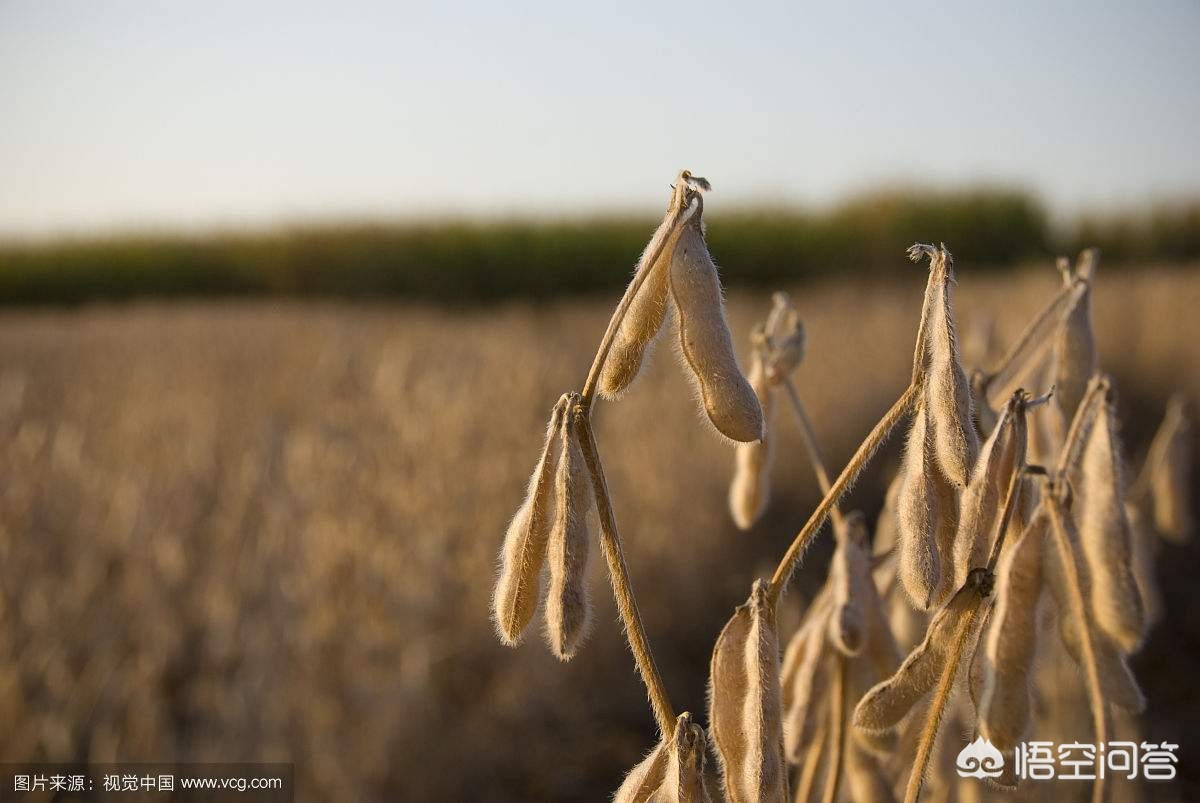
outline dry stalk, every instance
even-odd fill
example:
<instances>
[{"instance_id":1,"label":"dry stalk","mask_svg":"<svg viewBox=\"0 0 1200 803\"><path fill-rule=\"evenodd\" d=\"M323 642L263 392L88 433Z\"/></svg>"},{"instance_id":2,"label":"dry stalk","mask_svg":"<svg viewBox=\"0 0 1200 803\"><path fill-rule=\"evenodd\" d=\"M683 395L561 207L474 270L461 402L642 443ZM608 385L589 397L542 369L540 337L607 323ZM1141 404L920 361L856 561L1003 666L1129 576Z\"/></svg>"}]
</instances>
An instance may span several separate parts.
<instances>
[{"instance_id":1,"label":"dry stalk","mask_svg":"<svg viewBox=\"0 0 1200 803\"><path fill-rule=\"evenodd\" d=\"M587 411L581 400L573 412L575 425L579 433L581 446L594 489L600 528L600 541L609 571L612 588L627 639L641 677L645 685L661 734L666 738L673 734L676 717L663 680L655 662L648 643L626 564L606 482Z\"/></svg>"},{"instance_id":2,"label":"dry stalk","mask_svg":"<svg viewBox=\"0 0 1200 803\"><path fill-rule=\"evenodd\" d=\"M846 748L847 731L845 724L846 694L847 695L846 669L847 657L836 652L833 683L830 693L831 704L830 709L829 743L831 752L829 762L829 768L823 796L823 803L835 803L838 797Z\"/></svg>"},{"instance_id":3,"label":"dry stalk","mask_svg":"<svg viewBox=\"0 0 1200 803\"><path fill-rule=\"evenodd\" d=\"M772 605L776 604L783 589L787 584L802 555L830 512L904 416L908 414L919 397L921 388L919 383L909 385L871 431L834 482L818 506L792 542L777 566L770 582L768 598Z\"/></svg>"},{"instance_id":4,"label":"dry stalk","mask_svg":"<svg viewBox=\"0 0 1200 803\"><path fill-rule=\"evenodd\" d=\"M822 493L829 494L832 487L819 445L816 432L791 378L787 376L781 381L789 398L800 429L802 441ZM835 529L840 530L844 528L844 517L838 505L834 504L829 511Z\"/></svg>"}]
</instances>

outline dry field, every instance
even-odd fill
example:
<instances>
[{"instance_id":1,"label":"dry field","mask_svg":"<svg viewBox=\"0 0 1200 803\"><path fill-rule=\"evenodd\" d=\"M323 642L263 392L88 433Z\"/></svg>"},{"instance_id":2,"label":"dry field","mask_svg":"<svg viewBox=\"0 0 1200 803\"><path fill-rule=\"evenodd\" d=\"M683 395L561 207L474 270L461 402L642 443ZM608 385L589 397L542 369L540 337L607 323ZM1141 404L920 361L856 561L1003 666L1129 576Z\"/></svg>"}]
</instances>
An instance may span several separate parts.
<instances>
[{"instance_id":1,"label":"dry field","mask_svg":"<svg viewBox=\"0 0 1200 803\"><path fill-rule=\"evenodd\" d=\"M620 632L599 559L591 566L597 623L582 655L564 667L534 638L513 652L493 638L489 607L497 546L523 491L552 402L580 383L613 302L601 299L454 311L421 306L251 302L82 308L76 311L5 311L0 321L0 760L294 760L302 800L602 800L652 742L653 725ZM664 348L625 402L597 410L598 435L646 624L672 694L683 707L702 712L712 640L755 576L769 570L819 497L794 430L784 423L771 509L749 534L736 531L725 508L733 451L698 423L690 389ZM907 381L925 273L897 257L896 281L791 287L811 344L797 382L836 467ZM1115 375L1131 454L1139 457L1172 389L1200 400L1200 269L1105 270L1102 265L1094 302L1102 365ZM1167 548L1160 570L1169 612L1133 665L1149 697L1147 737L1180 743L1179 800L1200 796L1200 598L1192 591L1199 546ZM1060 279L1049 264L1015 274L974 276L968 264L959 270L959 311L965 332L983 308L1003 310L1000 338L1010 338L1055 290ZM730 320L743 350L749 325L768 308L767 295L733 289ZM820 539L785 606L794 624L803 598L823 577L829 539ZM897 455L895 443L850 498L872 516Z\"/></svg>"}]
</instances>

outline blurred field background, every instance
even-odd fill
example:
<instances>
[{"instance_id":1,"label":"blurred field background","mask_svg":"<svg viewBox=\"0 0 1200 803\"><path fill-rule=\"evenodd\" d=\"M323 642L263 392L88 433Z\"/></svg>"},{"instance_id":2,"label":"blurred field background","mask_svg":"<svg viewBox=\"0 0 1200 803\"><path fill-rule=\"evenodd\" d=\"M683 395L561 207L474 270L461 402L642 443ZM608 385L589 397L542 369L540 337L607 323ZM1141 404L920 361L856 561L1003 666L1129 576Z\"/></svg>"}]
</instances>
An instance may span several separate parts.
<instances>
[{"instance_id":1,"label":"blurred field background","mask_svg":"<svg viewBox=\"0 0 1200 803\"><path fill-rule=\"evenodd\" d=\"M466 306L283 299L92 304L76 308L8 308L0 312L0 719L0 754L7 760L294 761L302 800L601 801L651 743L653 726L619 630L600 560L592 560L595 632L576 660L560 666L535 634L516 652L499 646L487 616L494 562L505 524L520 500L549 408L560 392L579 385L616 296ZM702 712L711 644L754 576L768 571L818 498L795 432L785 421L770 513L751 533L736 532L724 502L733 454L697 417L691 391L664 347L626 400L598 411L598 436L649 634L677 705ZM797 380L833 465L839 465L905 382L925 272L897 254L876 270L786 284L805 319L811 347ZM1194 265L1102 265L1095 303L1103 366L1116 375L1132 460L1137 460L1174 389L1200 399L1200 272ZM1180 782L1167 791L1181 800L1200 794L1200 704L1194 690L1200 620L1192 573L1200 547L1166 547L1160 565L1169 614L1133 664L1150 700L1146 738L1180 743ZM964 259L958 273L963 331L994 317L1001 341L1009 341L1060 283L1049 261L983 272ZM744 354L749 325L768 308L768 292L736 285L728 289L732 325ZM894 442L851 499L874 517L897 454ZM812 550L786 605L785 623L824 574L827 538ZM712 223L714 250L721 261L719 222ZM636 245L612 269L631 264Z\"/></svg>"},{"instance_id":2,"label":"blurred field background","mask_svg":"<svg viewBox=\"0 0 1200 803\"><path fill-rule=\"evenodd\" d=\"M0 15L0 761L292 761L301 801L605 801L655 736L600 565L593 552L594 634L573 662L560 666L534 633L518 651L501 647L488 618L497 547L523 493L553 401L578 385L680 167L710 177L709 242L724 277L739 350L776 289L790 290L808 327L810 350L797 379L832 466L839 466L906 382L926 272L903 258L911 242L944 241L957 257L962 332L990 325L1008 342L1060 284L1052 259L1094 245L1103 251L1095 303L1103 366L1115 374L1131 459L1136 465L1174 390L1200 402L1200 91L1200 8L1194 3L944 3L748 4L378 3L4 0ZM670 349L663 346L625 401L597 408L597 433L649 636L676 705L701 713L713 639L756 575L769 571L818 498L796 434L785 416L770 511L749 534L735 531L725 508L734 452L703 423ZM1134 663L1150 700L1145 739L1179 743L1179 782L1154 790L1154 799L1200 799L1200 602L1193 591L1200 546L1163 547L1160 566L1168 613ZM818 540L782 612L785 634L826 569L828 538ZM899 451L892 442L851 497L873 520ZM1054 787L1055 803L1087 788Z\"/></svg>"},{"instance_id":3,"label":"blurred field background","mask_svg":"<svg viewBox=\"0 0 1200 803\"><path fill-rule=\"evenodd\" d=\"M268 228L195 232L118 230L109 234L0 239L0 304L67 304L100 299L250 295L430 300L460 304L620 290L628 276L618 266L630 265L658 221L653 215L572 217L435 220L420 222L352 220ZM877 189L825 206L715 206L709 239L727 282L758 287L845 274L887 276L899 248L932 235L953 245L957 259L981 269L1003 269L1022 261L1099 246L1110 264L1188 263L1200 260L1200 198L1183 198L1089 214L1052 215L1034 191L983 184L956 189L904 186Z\"/></svg>"}]
</instances>

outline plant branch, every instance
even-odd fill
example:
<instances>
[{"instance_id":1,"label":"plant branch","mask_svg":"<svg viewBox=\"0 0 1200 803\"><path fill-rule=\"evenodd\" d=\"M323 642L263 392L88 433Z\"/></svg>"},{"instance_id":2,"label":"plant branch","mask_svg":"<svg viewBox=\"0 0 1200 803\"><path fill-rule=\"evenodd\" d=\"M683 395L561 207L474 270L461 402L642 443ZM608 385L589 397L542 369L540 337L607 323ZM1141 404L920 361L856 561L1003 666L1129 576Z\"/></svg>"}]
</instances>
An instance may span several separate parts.
<instances>
[{"instance_id":1,"label":"plant branch","mask_svg":"<svg viewBox=\"0 0 1200 803\"><path fill-rule=\"evenodd\" d=\"M816 432L791 378L785 377L782 382L792 405L801 432L801 436L820 488L823 494L828 494L831 489L831 484L818 442ZM843 527L844 521L840 508L835 504L830 509L830 514L834 527L839 530Z\"/></svg>"},{"instance_id":2,"label":"plant branch","mask_svg":"<svg viewBox=\"0 0 1200 803\"><path fill-rule=\"evenodd\" d=\"M607 564L615 600L628 642L640 675L646 688L661 734L668 739L673 733L677 718L649 646L634 594L622 548L602 466L588 415L581 402L571 413L580 437L581 446L590 475L595 495L600 526L600 540Z\"/></svg>"},{"instance_id":3,"label":"plant branch","mask_svg":"<svg viewBox=\"0 0 1200 803\"><path fill-rule=\"evenodd\" d=\"M897 425L911 410L920 396L921 384L910 384L888 411L884 415L860 445L849 462L833 483L821 502L792 542L779 563L771 579L768 591L768 599L772 606L776 603L804 552L833 507L859 475L871 458Z\"/></svg>"},{"instance_id":4,"label":"plant branch","mask_svg":"<svg viewBox=\"0 0 1200 803\"><path fill-rule=\"evenodd\" d=\"M833 686L831 690L830 743L831 755L829 763L829 769L823 795L823 803L835 803L838 797L845 756L847 732L845 725L846 693L846 668L847 658L839 653L835 656L836 666Z\"/></svg>"}]
</instances>

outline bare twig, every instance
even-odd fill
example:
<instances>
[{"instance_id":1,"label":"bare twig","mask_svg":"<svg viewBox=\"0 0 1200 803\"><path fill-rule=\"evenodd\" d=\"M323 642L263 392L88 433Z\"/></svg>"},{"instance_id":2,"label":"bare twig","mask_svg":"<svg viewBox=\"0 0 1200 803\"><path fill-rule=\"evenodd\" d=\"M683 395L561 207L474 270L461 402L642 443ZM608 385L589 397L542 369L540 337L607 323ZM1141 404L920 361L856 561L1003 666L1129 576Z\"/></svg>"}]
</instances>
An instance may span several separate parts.
<instances>
[{"instance_id":1,"label":"bare twig","mask_svg":"<svg viewBox=\"0 0 1200 803\"><path fill-rule=\"evenodd\" d=\"M648 643L630 580L602 467L589 419L581 403L574 412L574 424L578 429L582 449L594 489L600 526L600 540L607 564L615 600L636 665L647 690L661 734L666 738L673 734L676 716Z\"/></svg>"}]
</instances>

